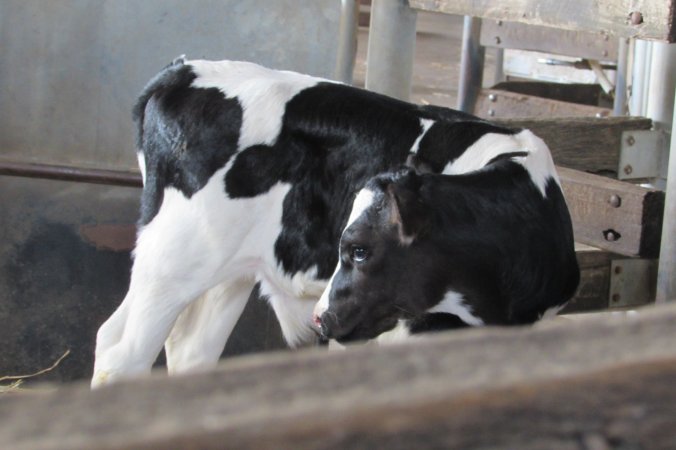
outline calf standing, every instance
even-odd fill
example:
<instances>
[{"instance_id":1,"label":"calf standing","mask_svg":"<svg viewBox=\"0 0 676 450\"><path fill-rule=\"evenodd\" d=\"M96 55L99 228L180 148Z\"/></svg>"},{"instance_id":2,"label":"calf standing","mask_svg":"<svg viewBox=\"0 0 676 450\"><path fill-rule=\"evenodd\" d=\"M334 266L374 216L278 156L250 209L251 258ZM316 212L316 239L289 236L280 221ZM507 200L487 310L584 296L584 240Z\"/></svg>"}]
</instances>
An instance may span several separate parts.
<instances>
[{"instance_id":1,"label":"calf standing","mask_svg":"<svg viewBox=\"0 0 676 450\"><path fill-rule=\"evenodd\" d=\"M157 75L146 87L133 111L138 129L138 158L144 181L142 205L129 290L123 302L98 331L93 386L147 372L164 344L170 373L214 366L256 282L278 317L284 337L291 347L311 340L317 331L312 319L313 307L325 288L338 260L337 247L355 196L374 175L400 168L408 160L418 168L439 172L455 161L455 170L470 171L486 166L485 147L497 148L497 154L526 151L514 137L516 132L449 109L413 105L363 90L292 72L273 71L250 63L225 61L186 61L180 58Z\"/></svg>"}]
</instances>

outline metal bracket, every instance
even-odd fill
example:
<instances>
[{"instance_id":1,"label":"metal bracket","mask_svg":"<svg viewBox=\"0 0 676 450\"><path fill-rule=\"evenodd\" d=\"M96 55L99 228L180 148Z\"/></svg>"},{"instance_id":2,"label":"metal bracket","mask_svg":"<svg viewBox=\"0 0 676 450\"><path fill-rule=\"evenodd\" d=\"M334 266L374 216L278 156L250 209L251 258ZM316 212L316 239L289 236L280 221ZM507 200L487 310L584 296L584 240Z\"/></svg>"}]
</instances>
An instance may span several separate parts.
<instances>
[{"instance_id":1,"label":"metal bracket","mask_svg":"<svg viewBox=\"0 0 676 450\"><path fill-rule=\"evenodd\" d=\"M638 306L653 303L655 299L655 290L657 270L657 260L649 259L620 259L611 261L611 265L610 269L609 304L610 308L622 308Z\"/></svg>"},{"instance_id":2,"label":"metal bracket","mask_svg":"<svg viewBox=\"0 0 676 450\"><path fill-rule=\"evenodd\" d=\"M619 180L654 178L666 178L666 172L668 156L668 144L669 140L667 134L661 130L638 130L634 131L626 131L622 133L618 173Z\"/></svg>"}]
</instances>

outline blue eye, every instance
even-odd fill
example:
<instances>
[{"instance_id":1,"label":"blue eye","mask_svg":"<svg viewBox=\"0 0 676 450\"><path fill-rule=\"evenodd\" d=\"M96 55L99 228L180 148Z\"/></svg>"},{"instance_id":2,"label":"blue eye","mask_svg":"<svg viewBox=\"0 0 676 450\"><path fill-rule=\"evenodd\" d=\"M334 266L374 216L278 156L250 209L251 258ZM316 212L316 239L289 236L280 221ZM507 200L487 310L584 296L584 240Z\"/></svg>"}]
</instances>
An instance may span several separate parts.
<instances>
[{"instance_id":1,"label":"blue eye","mask_svg":"<svg viewBox=\"0 0 676 450\"><path fill-rule=\"evenodd\" d=\"M350 250L350 258L353 262L360 263L365 261L368 257L368 252L366 248L358 246L352 246Z\"/></svg>"}]
</instances>

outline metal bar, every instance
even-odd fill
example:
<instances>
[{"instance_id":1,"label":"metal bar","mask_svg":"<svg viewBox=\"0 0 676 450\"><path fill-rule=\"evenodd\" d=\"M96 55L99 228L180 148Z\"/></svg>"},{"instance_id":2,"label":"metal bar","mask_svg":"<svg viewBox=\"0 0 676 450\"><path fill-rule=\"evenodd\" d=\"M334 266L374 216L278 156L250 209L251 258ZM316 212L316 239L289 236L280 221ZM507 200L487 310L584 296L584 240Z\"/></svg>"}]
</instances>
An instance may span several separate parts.
<instances>
[{"instance_id":1,"label":"metal bar","mask_svg":"<svg viewBox=\"0 0 676 450\"><path fill-rule=\"evenodd\" d=\"M416 21L417 13L409 7L408 0L373 0L371 8L370 33L368 43L366 80L365 84L367 89L407 101L410 96L415 43Z\"/></svg>"},{"instance_id":2,"label":"metal bar","mask_svg":"<svg viewBox=\"0 0 676 450\"><path fill-rule=\"evenodd\" d=\"M78 182L119 186L138 187L142 187L142 179L140 173L132 172L97 169L92 169L69 166L4 161L0 161L0 175L4 175Z\"/></svg>"},{"instance_id":3,"label":"metal bar","mask_svg":"<svg viewBox=\"0 0 676 450\"><path fill-rule=\"evenodd\" d=\"M494 83L497 84L505 81L504 66L504 48L496 48L495 61L495 70Z\"/></svg>"},{"instance_id":4,"label":"metal bar","mask_svg":"<svg viewBox=\"0 0 676 450\"><path fill-rule=\"evenodd\" d=\"M646 109L646 115L653 120L656 126L661 129L667 130L671 127L674 108L674 104L670 101L674 96L676 84L676 45L657 42L653 42L650 65L651 67Z\"/></svg>"},{"instance_id":5,"label":"metal bar","mask_svg":"<svg viewBox=\"0 0 676 450\"><path fill-rule=\"evenodd\" d=\"M651 42L637 39L634 42L634 46L632 66L631 89L631 95L629 105L629 114L633 116L645 116L646 112L646 99L648 88L648 82L650 74L650 64Z\"/></svg>"},{"instance_id":6,"label":"metal bar","mask_svg":"<svg viewBox=\"0 0 676 450\"><path fill-rule=\"evenodd\" d=\"M347 84L352 84L355 61L357 49L357 40L359 9L360 0L341 0L341 15L339 27L339 36L336 67L334 78Z\"/></svg>"},{"instance_id":7,"label":"metal bar","mask_svg":"<svg viewBox=\"0 0 676 450\"><path fill-rule=\"evenodd\" d=\"M676 114L672 121L672 129L670 149L669 167L668 171L661 244L656 293L656 302L676 301ZM674 95L674 104L676 104L676 92Z\"/></svg>"},{"instance_id":8,"label":"metal bar","mask_svg":"<svg viewBox=\"0 0 676 450\"><path fill-rule=\"evenodd\" d=\"M614 98L613 115L618 116L622 116L626 114L627 108L627 84L628 64L629 42L629 38L619 38L617 67L614 94Z\"/></svg>"},{"instance_id":9,"label":"metal bar","mask_svg":"<svg viewBox=\"0 0 676 450\"><path fill-rule=\"evenodd\" d=\"M458 109L465 112L472 113L482 85L485 48L480 45L481 23L481 19L465 16L462 41L462 47L458 93Z\"/></svg>"}]
</instances>

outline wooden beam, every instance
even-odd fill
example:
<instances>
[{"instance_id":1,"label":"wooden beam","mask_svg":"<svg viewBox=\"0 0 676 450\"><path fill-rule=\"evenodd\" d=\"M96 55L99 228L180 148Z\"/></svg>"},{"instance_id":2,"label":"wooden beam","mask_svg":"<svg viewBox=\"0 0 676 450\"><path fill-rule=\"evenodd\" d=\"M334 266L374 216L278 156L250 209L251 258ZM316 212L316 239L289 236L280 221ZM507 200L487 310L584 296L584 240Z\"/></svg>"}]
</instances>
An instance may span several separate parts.
<instances>
[{"instance_id":1,"label":"wooden beam","mask_svg":"<svg viewBox=\"0 0 676 450\"><path fill-rule=\"evenodd\" d=\"M652 128L652 123L650 119L635 117L617 117L597 118L585 117L587 118L513 119L500 119L494 121L508 126L526 128L530 129L547 143L557 165L589 172L606 174L616 176L618 168L622 131L645 130Z\"/></svg>"},{"instance_id":2,"label":"wooden beam","mask_svg":"<svg viewBox=\"0 0 676 450\"><path fill-rule=\"evenodd\" d=\"M639 256L647 258L654 258L658 257L664 202L664 192L645 188L628 183L561 167L557 167L563 190L571 214L576 241L626 256Z\"/></svg>"},{"instance_id":3,"label":"wooden beam","mask_svg":"<svg viewBox=\"0 0 676 450\"><path fill-rule=\"evenodd\" d=\"M599 107L549 99L538 96L517 93L496 89L481 89L475 105L474 114L487 119L536 117L545 118L578 117L595 117L599 115L608 115L611 111L607 108Z\"/></svg>"},{"instance_id":4,"label":"wooden beam","mask_svg":"<svg viewBox=\"0 0 676 450\"><path fill-rule=\"evenodd\" d=\"M486 20L482 22L481 35L481 46L534 51L604 61L616 61L618 56L618 39L596 30L588 32L565 30L497 20Z\"/></svg>"},{"instance_id":5,"label":"wooden beam","mask_svg":"<svg viewBox=\"0 0 676 450\"><path fill-rule=\"evenodd\" d=\"M561 313L562 314L607 310L610 305L609 299L610 273L611 261L618 256L596 248L576 245L576 254L578 263L580 270L580 283L576 293Z\"/></svg>"},{"instance_id":6,"label":"wooden beam","mask_svg":"<svg viewBox=\"0 0 676 450\"><path fill-rule=\"evenodd\" d=\"M595 319L550 321L533 327L476 329L432 335L391 347L359 346L340 352L327 352L321 349L229 359L215 372L172 378L158 377L110 386L93 392L81 384L42 394L5 396L0 403L0 448L25 449L152 449L187 448L287 449L418 448L421 442L428 448L605 448L616 446L631 448L668 448L676 439L676 391L672 388L676 371L676 305L650 309L630 318L604 316Z\"/></svg>"},{"instance_id":7,"label":"wooden beam","mask_svg":"<svg viewBox=\"0 0 676 450\"><path fill-rule=\"evenodd\" d=\"M675 0L600 0L591 2L580 0L571 1L549 0L512 0L497 2L493 0L409 0L410 7L427 11L470 16L578 31L602 32L606 34L672 42L676 42Z\"/></svg>"}]
</instances>

